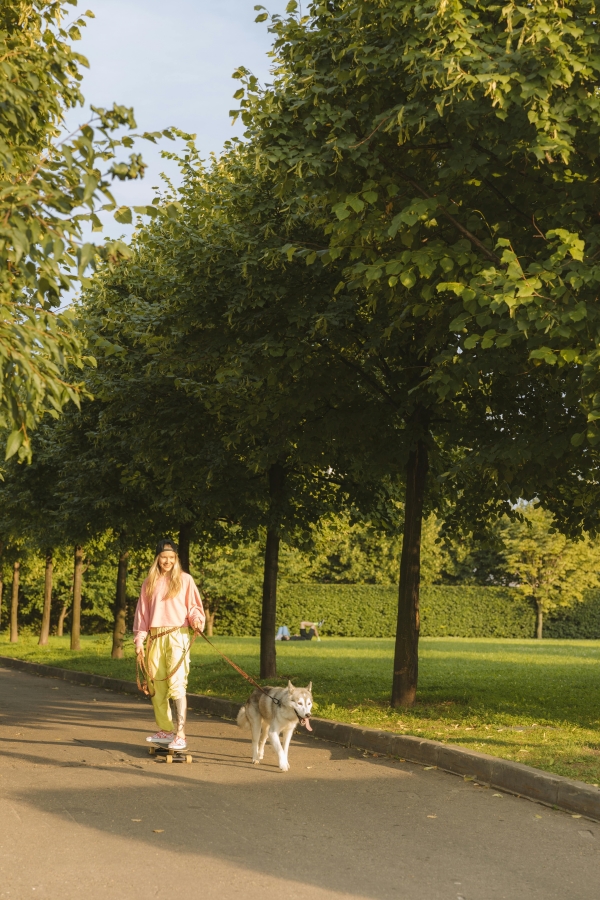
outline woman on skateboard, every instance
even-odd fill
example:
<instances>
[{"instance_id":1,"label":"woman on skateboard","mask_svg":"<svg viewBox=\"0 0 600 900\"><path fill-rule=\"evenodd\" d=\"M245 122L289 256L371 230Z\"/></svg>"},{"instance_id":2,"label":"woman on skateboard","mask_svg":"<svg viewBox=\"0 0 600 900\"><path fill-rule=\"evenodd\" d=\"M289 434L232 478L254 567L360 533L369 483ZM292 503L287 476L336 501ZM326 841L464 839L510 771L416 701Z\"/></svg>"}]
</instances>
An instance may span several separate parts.
<instances>
[{"instance_id":1,"label":"woman on skateboard","mask_svg":"<svg viewBox=\"0 0 600 900\"><path fill-rule=\"evenodd\" d=\"M190 575L183 572L179 561L177 544L164 538L157 544L155 560L142 586L134 617L134 636L137 657L141 668L146 671L158 731L146 739L150 743L160 743L175 751L186 750L185 727L187 708L186 693L189 670L189 626L197 633L204 630L205 616L199 591ZM173 701L174 717L171 711L169 700Z\"/></svg>"}]
</instances>

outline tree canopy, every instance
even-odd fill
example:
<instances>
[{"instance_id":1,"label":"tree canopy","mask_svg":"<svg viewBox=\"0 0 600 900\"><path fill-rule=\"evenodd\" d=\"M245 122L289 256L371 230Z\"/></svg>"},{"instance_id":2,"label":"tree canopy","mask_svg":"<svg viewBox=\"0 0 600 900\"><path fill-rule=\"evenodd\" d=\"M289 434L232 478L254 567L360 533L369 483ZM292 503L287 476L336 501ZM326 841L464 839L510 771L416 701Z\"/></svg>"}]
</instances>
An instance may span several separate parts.
<instances>
[{"instance_id":1,"label":"tree canopy","mask_svg":"<svg viewBox=\"0 0 600 900\"><path fill-rule=\"evenodd\" d=\"M99 248L84 240L84 229L103 230L98 211L114 211L119 221L131 221L131 210L117 207L111 191L111 181L142 177L145 166L139 153L132 153L127 160L117 159L118 150L133 148L135 122L132 110L115 104L111 109L92 108L89 120L70 135L64 134L67 111L83 105L80 83L87 60L73 49L91 12L67 20L77 0L7 0L0 11L0 252L0 427L7 432L6 456L31 457L30 432L45 413L58 414L69 400L78 403L85 389L78 371L94 360L86 354L84 335L71 308L61 308L62 297L84 277L97 252L112 263L128 252L122 241L110 241ZM123 127L126 133L119 138L114 132ZM155 141L158 134L144 134L145 138Z\"/></svg>"}]
</instances>

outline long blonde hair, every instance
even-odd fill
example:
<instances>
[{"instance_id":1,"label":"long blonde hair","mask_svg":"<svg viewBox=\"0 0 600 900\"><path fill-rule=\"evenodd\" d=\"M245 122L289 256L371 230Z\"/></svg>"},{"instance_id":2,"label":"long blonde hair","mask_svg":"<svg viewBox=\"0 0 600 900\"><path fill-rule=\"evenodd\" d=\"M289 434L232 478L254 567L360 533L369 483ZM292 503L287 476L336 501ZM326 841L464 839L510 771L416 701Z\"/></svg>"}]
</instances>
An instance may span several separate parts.
<instances>
[{"instance_id":1,"label":"long blonde hair","mask_svg":"<svg viewBox=\"0 0 600 900\"><path fill-rule=\"evenodd\" d=\"M175 554L176 558L173 568L168 575L169 579L169 584L167 592L162 599L167 600L177 595L181 589L182 585L182 570L178 555ZM147 597L152 598L154 594L157 582L165 574L161 571L159 563L159 555L157 555L150 569L144 584Z\"/></svg>"}]
</instances>

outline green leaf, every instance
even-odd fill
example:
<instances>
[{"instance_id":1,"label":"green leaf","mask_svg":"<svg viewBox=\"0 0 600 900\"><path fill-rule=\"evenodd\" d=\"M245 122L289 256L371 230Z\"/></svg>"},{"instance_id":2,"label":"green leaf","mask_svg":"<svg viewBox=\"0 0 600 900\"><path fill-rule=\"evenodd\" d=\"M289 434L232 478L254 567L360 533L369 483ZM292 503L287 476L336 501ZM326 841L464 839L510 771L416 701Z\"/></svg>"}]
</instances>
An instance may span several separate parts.
<instances>
[{"instance_id":1,"label":"green leaf","mask_svg":"<svg viewBox=\"0 0 600 900\"><path fill-rule=\"evenodd\" d=\"M24 442L24 433L20 430L15 430L11 432L7 441L5 459L7 460L17 453L23 444Z\"/></svg>"},{"instance_id":2,"label":"green leaf","mask_svg":"<svg viewBox=\"0 0 600 900\"><path fill-rule=\"evenodd\" d=\"M85 243L78 251L77 255L78 265L78 271L80 275L84 273L86 269L94 257L96 250L95 246L90 243Z\"/></svg>"},{"instance_id":3,"label":"green leaf","mask_svg":"<svg viewBox=\"0 0 600 900\"><path fill-rule=\"evenodd\" d=\"M530 351L529 358L533 360L542 360L547 363L553 365L557 363L557 358L554 352L549 348L543 347Z\"/></svg>"},{"instance_id":4,"label":"green leaf","mask_svg":"<svg viewBox=\"0 0 600 900\"><path fill-rule=\"evenodd\" d=\"M132 224L132 212L130 206L121 206L114 214L115 220L121 224Z\"/></svg>"},{"instance_id":5,"label":"green leaf","mask_svg":"<svg viewBox=\"0 0 600 900\"><path fill-rule=\"evenodd\" d=\"M365 205L364 201L357 196L350 195L346 199L346 205L350 206L356 213L360 212L364 209Z\"/></svg>"},{"instance_id":6,"label":"green leaf","mask_svg":"<svg viewBox=\"0 0 600 900\"><path fill-rule=\"evenodd\" d=\"M442 282L437 285L436 291L440 292L447 291L451 291L457 295L457 296L461 296L465 289L465 285L457 282L451 283L446 283Z\"/></svg>"},{"instance_id":7,"label":"green leaf","mask_svg":"<svg viewBox=\"0 0 600 900\"><path fill-rule=\"evenodd\" d=\"M471 314L467 312L462 312L454 319L450 322L449 329L451 331L462 331L466 325L472 318Z\"/></svg>"},{"instance_id":8,"label":"green leaf","mask_svg":"<svg viewBox=\"0 0 600 900\"><path fill-rule=\"evenodd\" d=\"M350 213L345 202L340 202L332 207L332 210L339 220L343 220L349 217Z\"/></svg>"}]
</instances>

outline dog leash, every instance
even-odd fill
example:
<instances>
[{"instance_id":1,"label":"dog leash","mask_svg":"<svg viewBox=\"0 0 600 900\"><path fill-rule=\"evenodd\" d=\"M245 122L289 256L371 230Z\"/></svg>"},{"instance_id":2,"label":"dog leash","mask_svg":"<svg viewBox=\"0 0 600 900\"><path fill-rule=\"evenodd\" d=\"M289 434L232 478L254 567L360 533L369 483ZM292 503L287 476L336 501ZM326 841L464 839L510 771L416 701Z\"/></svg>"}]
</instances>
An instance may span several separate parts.
<instances>
[{"instance_id":1,"label":"dog leash","mask_svg":"<svg viewBox=\"0 0 600 900\"><path fill-rule=\"evenodd\" d=\"M271 700L276 706L281 706L281 700L273 696L260 685L247 673L218 649L202 632L199 633L202 637L221 657L250 683L258 689L263 694ZM308 731L312 731L309 721L310 715L302 717L294 707L292 707L298 719L299 723L305 727Z\"/></svg>"},{"instance_id":2,"label":"dog leash","mask_svg":"<svg viewBox=\"0 0 600 900\"><path fill-rule=\"evenodd\" d=\"M144 654L141 658L136 654L136 680L138 689L146 695L151 697L155 696L155 691L151 689L150 683L168 681L178 670L183 663L186 656L190 651L199 634L195 633L177 664L164 678L150 678ZM147 653L149 654L152 642L163 636L177 632L181 630L181 626L177 626L153 636L149 632Z\"/></svg>"},{"instance_id":3,"label":"dog leash","mask_svg":"<svg viewBox=\"0 0 600 900\"><path fill-rule=\"evenodd\" d=\"M246 672L223 653L205 636L203 632L200 632L201 637L234 669L244 678L272 701L276 706L281 706L281 701L277 698L274 697L260 685Z\"/></svg>"}]
</instances>

